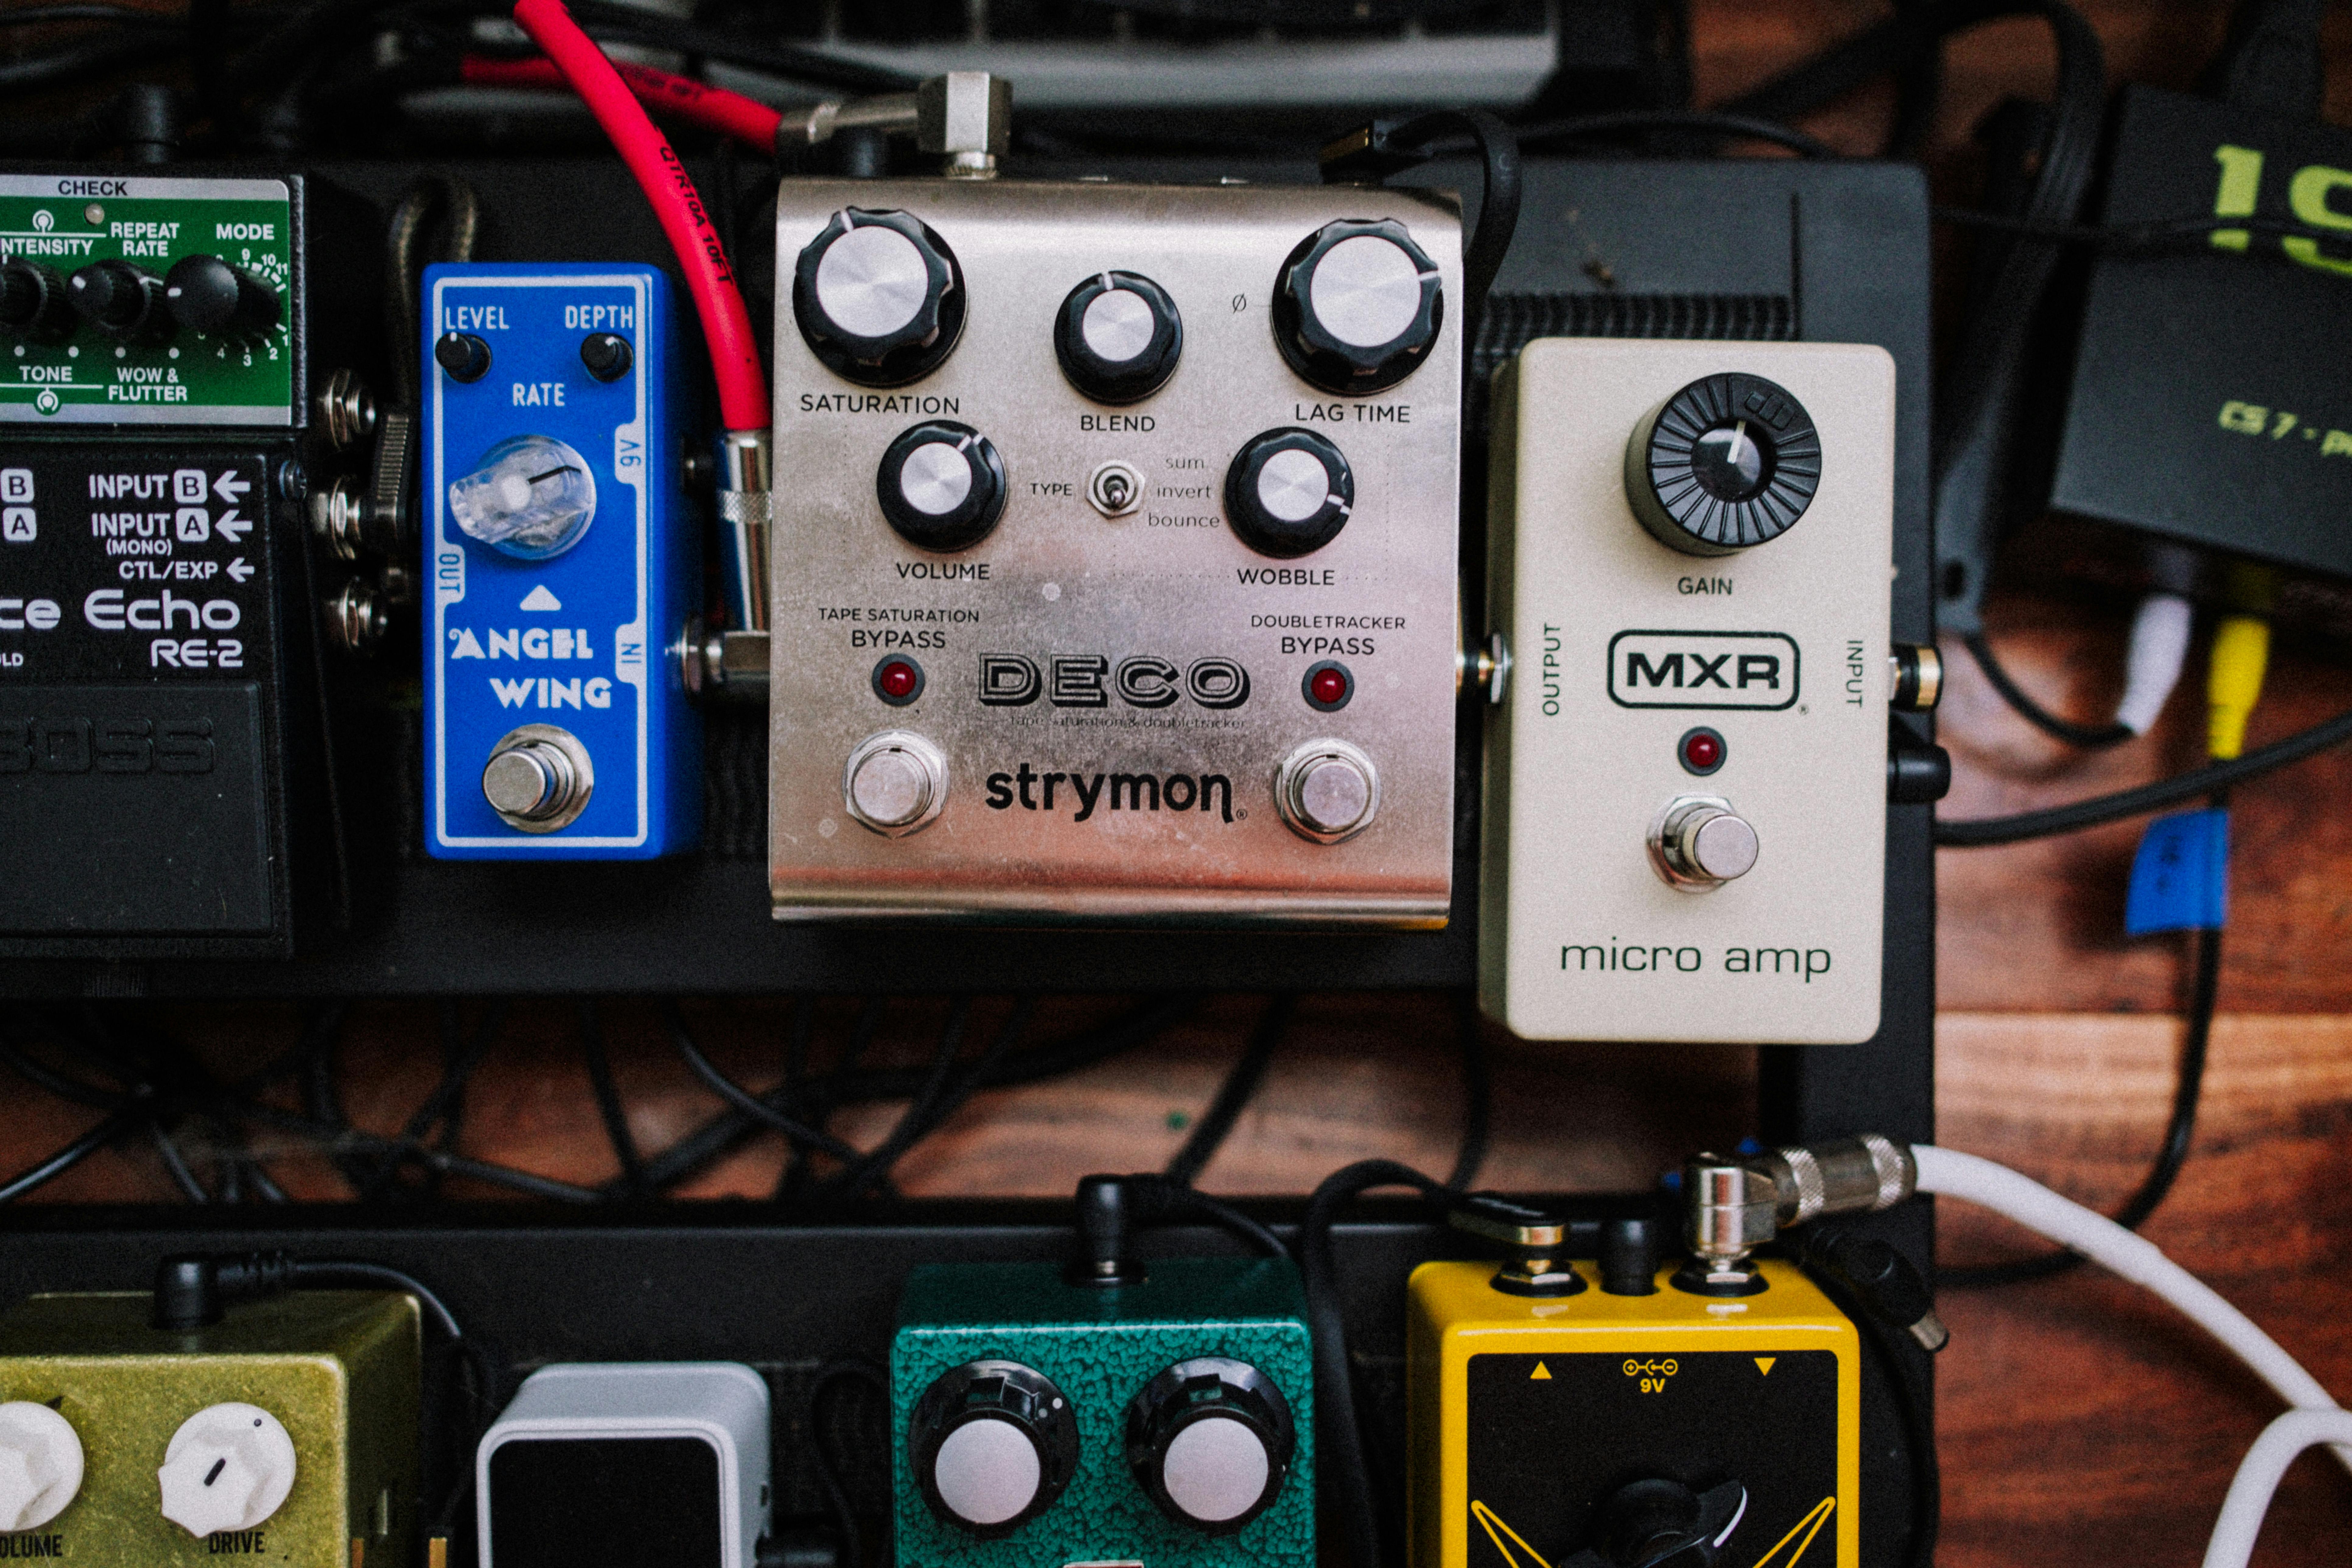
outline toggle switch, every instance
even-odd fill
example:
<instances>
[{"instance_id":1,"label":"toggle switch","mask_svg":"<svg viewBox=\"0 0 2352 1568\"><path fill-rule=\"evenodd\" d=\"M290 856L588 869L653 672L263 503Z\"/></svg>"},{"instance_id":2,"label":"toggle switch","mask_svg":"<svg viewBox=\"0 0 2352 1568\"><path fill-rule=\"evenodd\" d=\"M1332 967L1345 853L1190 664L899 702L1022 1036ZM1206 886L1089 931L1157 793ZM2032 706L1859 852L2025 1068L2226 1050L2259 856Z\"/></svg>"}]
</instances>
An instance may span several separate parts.
<instances>
[{"instance_id":1,"label":"toggle switch","mask_svg":"<svg viewBox=\"0 0 2352 1568\"><path fill-rule=\"evenodd\" d=\"M211 1405L187 1419L172 1436L159 1474L162 1515L200 1539L218 1531L250 1530L268 1521L286 1500L296 1477L297 1454L291 1438L274 1415L251 1404L230 1402Z\"/></svg>"}]
</instances>

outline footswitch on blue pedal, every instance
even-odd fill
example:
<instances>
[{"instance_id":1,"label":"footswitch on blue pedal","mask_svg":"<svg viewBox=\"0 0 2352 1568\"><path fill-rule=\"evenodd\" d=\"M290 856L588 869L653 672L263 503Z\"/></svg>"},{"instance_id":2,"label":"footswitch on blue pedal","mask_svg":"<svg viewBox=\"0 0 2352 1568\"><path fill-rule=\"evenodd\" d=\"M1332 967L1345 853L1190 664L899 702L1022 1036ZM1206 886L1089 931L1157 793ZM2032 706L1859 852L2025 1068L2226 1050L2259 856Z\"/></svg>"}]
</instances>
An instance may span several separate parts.
<instances>
[{"instance_id":1,"label":"footswitch on blue pedal","mask_svg":"<svg viewBox=\"0 0 2352 1568\"><path fill-rule=\"evenodd\" d=\"M698 575L695 532L680 486L682 384L667 279L653 268L583 264L468 264L429 268L425 277L423 503L432 595L425 629L426 843L432 855L448 859L648 858L689 847L698 828L698 724L668 648L678 643Z\"/></svg>"}]
</instances>

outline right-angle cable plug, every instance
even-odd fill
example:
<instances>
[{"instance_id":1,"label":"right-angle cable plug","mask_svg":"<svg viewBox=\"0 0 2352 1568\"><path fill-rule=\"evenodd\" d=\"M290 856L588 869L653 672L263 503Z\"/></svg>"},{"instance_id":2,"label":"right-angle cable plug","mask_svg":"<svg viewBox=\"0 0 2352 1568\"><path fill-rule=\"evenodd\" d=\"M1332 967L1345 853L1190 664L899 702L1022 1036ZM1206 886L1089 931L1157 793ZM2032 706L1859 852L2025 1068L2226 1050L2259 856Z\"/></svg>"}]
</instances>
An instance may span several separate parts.
<instances>
[{"instance_id":1,"label":"right-angle cable plug","mask_svg":"<svg viewBox=\"0 0 2352 1568\"><path fill-rule=\"evenodd\" d=\"M1935 1310L1925 1277L1906 1255L1887 1242L1831 1227L1806 1231L1798 1246L1799 1261L1841 1283L1856 1301L1882 1321L1906 1333L1927 1352L1940 1352L1949 1341L1949 1331Z\"/></svg>"}]
</instances>

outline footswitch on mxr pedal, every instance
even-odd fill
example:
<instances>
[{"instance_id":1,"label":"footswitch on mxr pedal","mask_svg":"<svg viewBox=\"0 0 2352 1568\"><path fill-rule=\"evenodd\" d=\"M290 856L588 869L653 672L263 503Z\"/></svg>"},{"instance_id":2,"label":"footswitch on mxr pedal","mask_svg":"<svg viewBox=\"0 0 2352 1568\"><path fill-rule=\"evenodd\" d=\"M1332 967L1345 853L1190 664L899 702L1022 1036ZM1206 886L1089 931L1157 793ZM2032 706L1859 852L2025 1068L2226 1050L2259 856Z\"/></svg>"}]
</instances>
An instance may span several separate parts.
<instances>
[{"instance_id":1,"label":"footswitch on mxr pedal","mask_svg":"<svg viewBox=\"0 0 2352 1568\"><path fill-rule=\"evenodd\" d=\"M1868 1040L1879 1026L1888 731L1895 370L1875 346L1543 341L1533 342L1496 379L1488 616L1509 662L1496 676L1486 762L1480 969L1486 1010L1526 1038L1845 1044Z\"/></svg>"},{"instance_id":2,"label":"footswitch on mxr pedal","mask_svg":"<svg viewBox=\"0 0 2352 1568\"><path fill-rule=\"evenodd\" d=\"M683 386L667 279L655 268L589 264L467 264L430 267L425 276L423 500L432 602L424 627L426 847L436 858L482 859L646 859L690 847L699 828L699 727L676 656L700 576L697 535L681 488Z\"/></svg>"},{"instance_id":3,"label":"footswitch on mxr pedal","mask_svg":"<svg viewBox=\"0 0 2352 1568\"><path fill-rule=\"evenodd\" d=\"M780 919L850 914L1442 924L1450 898L1461 321L1460 216L1454 197L1430 191L943 181L785 182L778 212L775 468L792 496L777 511L772 643L771 885Z\"/></svg>"},{"instance_id":4,"label":"footswitch on mxr pedal","mask_svg":"<svg viewBox=\"0 0 2352 1568\"><path fill-rule=\"evenodd\" d=\"M1417 1568L1632 1568L1658 1562L1686 1568L1856 1568L1859 1562L1859 1344L1854 1328L1799 1270L1771 1260L1757 1266L1764 1289L1739 1299L1686 1293L1663 1268L1643 1295L1612 1294L1582 1282L1572 1295L1530 1296L1497 1288L1495 1264L1449 1260L1423 1264L1410 1277L1408 1307L1409 1534Z\"/></svg>"}]
</instances>

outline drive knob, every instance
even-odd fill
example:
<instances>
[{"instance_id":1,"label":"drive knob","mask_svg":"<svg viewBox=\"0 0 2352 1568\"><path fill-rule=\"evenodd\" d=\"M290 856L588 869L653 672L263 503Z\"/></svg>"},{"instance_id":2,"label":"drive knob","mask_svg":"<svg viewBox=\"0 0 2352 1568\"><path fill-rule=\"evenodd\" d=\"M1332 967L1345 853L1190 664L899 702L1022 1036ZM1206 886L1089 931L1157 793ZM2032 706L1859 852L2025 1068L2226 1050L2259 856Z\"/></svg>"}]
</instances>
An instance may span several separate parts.
<instances>
[{"instance_id":1,"label":"drive knob","mask_svg":"<svg viewBox=\"0 0 2352 1568\"><path fill-rule=\"evenodd\" d=\"M1000 520L1009 489L1003 461L991 442L970 426L949 421L928 421L905 430L886 450L877 471L877 496L887 521L900 536L919 549L944 553L965 550L985 537Z\"/></svg>"},{"instance_id":2,"label":"drive knob","mask_svg":"<svg viewBox=\"0 0 2352 1568\"><path fill-rule=\"evenodd\" d=\"M1236 1532L1273 1503L1283 1488L1296 1444L1287 1402L1273 1381L1250 1363L1219 1356L1179 1362L1152 1379L1132 1400L1126 1414L1126 1459L1139 1485L1170 1518L1213 1536Z\"/></svg>"},{"instance_id":3,"label":"drive knob","mask_svg":"<svg viewBox=\"0 0 2352 1568\"><path fill-rule=\"evenodd\" d=\"M1328 738L1307 742L1295 748L1278 768L1275 786L1277 807L1286 824L1300 836L1318 843L1336 844L1361 831L1373 821L1379 804L1378 773L1369 756L1348 742Z\"/></svg>"},{"instance_id":4,"label":"drive knob","mask_svg":"<svg viewBox=\"0 0 2352 1568\"><path fill-rule=\"evenodd\" d=\"M1624 461L1625 491L1636 518L1657 540L1688 555L1720 556L1772 541L1794 526L1809 507L1820 482L1822 457L1819 437L1808 413L1792 395L1770 381L1741 372L1708 376L1684 388L1640 421L1628 443Z\"/></svg>"},{"instance_id":5,"label":"drive knob","mask_svg":"<svg viewBox=\"0 0 2352 1568\"><path fill-rule=\"evenodd\" d=\"M910 1417L907 1441L909 1464L927 1504L944 1521L982 1539L1002 1538L1053 1506L1077 1468L1078 1433L1075 1415L1060 1390L1045 1375L1017 1362L984 1359L942 1373L923 1394Z\"/></svg>"},{"instance_id":6,"label":"drive knob","mask_svg":"<svg viewBox=\"0 0 2352 1568\"><path fill-rule=\"evenodd\" d=\"M1685 796L1669 803L1651 832L1649 848L1654 869L1671 885L1686 891L1706 891L1748 873L1759 859L1759 841L1754 826L1735 813L1728 801L1714 796Z\"/></svg>"},{"instance_id":7,"label":"drive knob","mask_svg":"<svg viewBox=\"0 0 2352 1568\"><path fill-rule=\"evenodd\" d=\"M800 253L793 289L794 317L810 349L834 372L861 384L885 386L908 383L934 370L953 351L965 321L965 284L952 251L937 233L907 212L843 208Z\"/></svg>"},{"instance_id":8,"label":"drive knob","mask_svg":"<svg viewBox=\"0 0 2352 1568\"><path fill-rule=\"evenodd\" d=\"M84 1452L77 1433L62 1415L45 1405L26 1401L0 1403L0 1531L14 1532L33 1530L57 1517L77 1495L84 1477Z\"/></svg>"},{"instance_id":9,"label":"drive knob","mask_svg":"<svg viewBox=\"0 0 2352 1568\"><path fill-rule=\"evenodd\" d=\"M1079 392L1099 402L1117 405L1136 402L1160 389L1175 369L1183 348L1181 316L1171 298L1152 280L1129 271L1104 271L1079 283L1066 299L1055 320L1055 347L1064 374Z\"/></svg>"},{"instance_id":10,"label":"drive knob","mask_svg":"<svg viewBox=\"0 0 2352 1568\"><path fill-rule=\"evenodd\" d=\"M1278 274L1272 312L1279 351L1299 376L1328 391L1349 395L1376 393L1402 382L1423 363L1443 324L1444 297L1438 269L1399 221L1349 220L1330 223L1301 242L1286 259Z\"/></svg>"},{"instance_id":11,"label":"drive knob","mask_svg":"<svg viewBox=\"0 0 2352 1568\"><path fill-rule=\"evenodd\" d=\"M593 791L593 769L586 748L570 732L555 726L525 725L507 734L494 748L481 775L484 798L508 825L527 833L545 834L570 825L583 812Z\"/></svg>"},{"instance_id":12,"label":"drive knob","mask_svg":"<svg viewBox=\"0 0 2352 1568\"><path fill-rule=\"evenodd\" d=\"M175 263L165 279L164 297L171 315L183 327L192 331L238 339L262 336L278 324L282 313L278 291L260 278L214 255L194 255Z\"/></svg>"},{"instance_id":13,"label":"drive knob","mask_svg":"<svg viewBox=\"0 0 2352 1568\"><path fill-rule=\"evenodd\" d=\"M70 335L77 321L65 279L50 268L13 257L0 260L0 329L19 339L40 342L58 342Z\"/></svg>"},{"instance_id":14,"label":"drive knob","mask_svg":"<svg viewBox=\"0 0 2352 1568\"><path fill-rule=\"evenodd\" d=\"M1244 444L1230 463L1223 486L1227 523L1247 546L1263 554L1285 559L1306 555L1329 543L1349 522L1354 499L1352 470L1339 448L1324 436L1303 427L1282 427L1263 432Z\"/></svg>"},{"instance_id":15,"label":"drive knob","mask_svg":"<svg viewBox=\"0 0 2352 1568\"><path fill-rule=\"evenodd\" d=\"M124 342L155 339L170 335L173 323L163 306L164 281L146 269L130 262L111 259L91 263L75 271L68 280L68 297L74 310L99 331Z\"/></svg>"},{"instance_id":16,"label":"drive knob","mask_svg":"<svg viewBox=\"0 0 2352 1568\"><path fill-rule=\"evenodd\" d=\"M225 1531L250 1530L265 1522L285 1501L296 1479L297 1453L290 1436L274 1415L254 1405L233 1402L213 1405L190 1416L173 1434L159 1473L162 1514L199 1539Z\"/></svg>"},{"instance_id":17,"label":"drive knob","mask_svg":"<svg viewBox=\"0 0 2352 1568\"><path fill-rule=\"evenodd\" d=\"M887 731L868 737L853 750L844 768L845 806L852 816L873 831L890 837L906 837L920 830L939 816L946 799L948 774L945 755L926 738L906 731Z\"/></svg>"}]
</instances>

